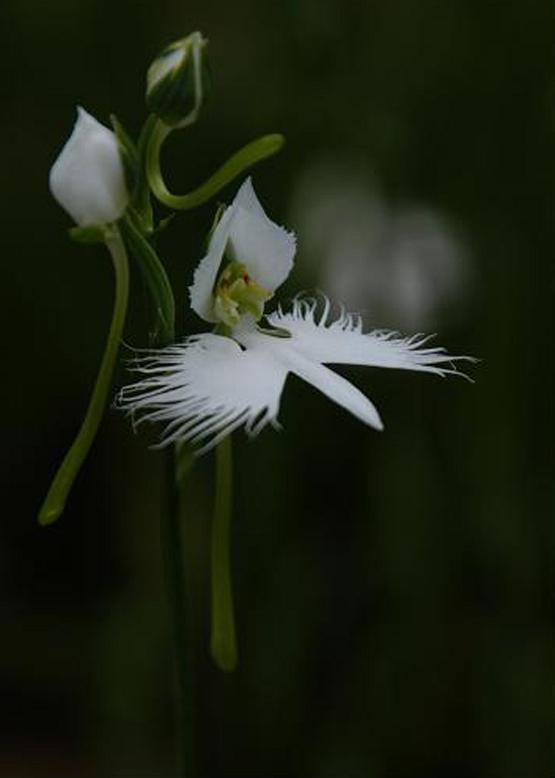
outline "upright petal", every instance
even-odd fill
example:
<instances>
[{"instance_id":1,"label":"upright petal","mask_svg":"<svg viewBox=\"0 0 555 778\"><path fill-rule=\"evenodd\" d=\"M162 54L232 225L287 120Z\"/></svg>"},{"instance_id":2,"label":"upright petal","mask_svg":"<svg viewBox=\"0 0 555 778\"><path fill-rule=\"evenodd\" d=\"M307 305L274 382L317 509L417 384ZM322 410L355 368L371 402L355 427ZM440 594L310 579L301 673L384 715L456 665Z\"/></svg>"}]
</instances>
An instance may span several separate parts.
<instances>
[{"instance_id":1,"label":"upright petal","mask_svg":"<svg viewBox=\"0 0 555 778\"><path fill-rule=\"evenodd\" d=\"M191 307L203 319L210 322L215 322L219 319L214 315L213 306L213 292L229 237L231 225L235 211L235 206L230 206L225 210L210 239L209 243L208 252L195 270L193 283L189 288Z\"/></svg>"},{"instance_id":2,"label":"upright petal","mask_svg":"<svg viewBox=\"0 0 555 778\"><path fill-rule=\"evenodd\" d=\"M116 402L117 406L132 413L139 423L143 421L162 422L165 426L161 446L181 439L199 447L197 453L204 453L237 427L244 425L249 434L256 434L268 423L276 424L280 397L288 370L268 352L256 349L244 351L234 340L211 334L206 334L190 338L182 344L147 353L137 361L135 371L144 376L140 381L123 389Z\"/></svg>"},{"instance_id":3,"label":"upright petal","mask_svg":"<svg viewBox=\"0 0 555 778\"><path fill-rule=\"evenodd\" d=\"M231 258L247 266L249 274L260 286L272 292L285 281L292 269L296 246L295 236L269 219L255 194L250 176L240 188L234 201L236 209L230 231L229 249Z\"/></svg>"},{"instance_id":4,"label":"upright petal","mask_svg":"<svg viewBox=\"0 0 555 778\"><path fill-rule=\"evenodd\" d=\"M361 365L423 371L443 375L457 372L453 364L459 360L474 361L466 356L455 357L448 355L442 347L424 347L429 338L419 335L403 338L392 332L380 330L363 333L360 317L344 312L335 320L331 320L329 302L325 300L323 313L317 318L317 301L297 299L293 303L291 311L286 313L279 309L267 318L273 326L287 329L292 335L291 343L297 351L310 359L320 363Z\"/></svg>"}]
</instances>

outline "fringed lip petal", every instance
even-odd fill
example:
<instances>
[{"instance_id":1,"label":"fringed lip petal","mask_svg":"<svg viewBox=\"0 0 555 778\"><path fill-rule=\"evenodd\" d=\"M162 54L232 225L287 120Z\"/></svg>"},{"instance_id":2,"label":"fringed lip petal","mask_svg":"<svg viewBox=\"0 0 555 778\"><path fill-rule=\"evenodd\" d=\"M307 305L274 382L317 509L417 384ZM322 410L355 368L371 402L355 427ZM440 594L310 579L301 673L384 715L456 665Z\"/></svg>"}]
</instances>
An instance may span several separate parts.
<instances>
[{"instance_id":1,"label":"fringed lip petal","mask_svg":"<svg viewBox=\"0 0 555 778\"><path fill-rule=\"evenodd\" d=\"M291 349L284 348L284 359L290 371L317 389L327 397L348 411L361 421L377 430L382 431L384 427L376 407L363 393L347 380L323 365L311 361Z\"/></svg>"},{"instance_id":2,"label":"fringed lip petal","mask_svg":"<svg viewBox=\"0 0 555 778\"><path fill-rule=\"evenodd\" d=\"M347 380L315 360L306 357L297 347L295 336L288 338L271 337L251 328L243 328L234 334L249 353L265 353L285 368L287 372L294 374L317 389L330 399L344 408L360 420L377 430L383 430L383 424L376 408L368 398Z\"/></svg>"},{"instance_id":3,"label":"fringed lip petal","mask_svg":"<svg viewBox=\"0 0 555 778\"><path fill-rule=\"evenodd\" d=\"M473 358L465 356L452 357L441 347L425 347L431 336L416 335L403 338L394 332L379 329L364 334L361 317L342 311L338 318L331 320L329 300L324 298L323 312L317 317L318 300L296 298L289 313L280 308L268 317L268 321L275 327L287 330L291 335L291 342L298 351L311 360L327 364L343 364L400 369L433 373L441 376L458 372L454 364L459 361L476 362Z\"/></svg>"},{"instance_id":4,"label":"fringed lip petal","mask_svg":"<svg viewBox=\"0 0 555 778\"><path fill-rule=\"evenodd\" d=\"M279 408L279 402L287 372L283 366L263 351L245 351L232 339L212 334L206 334L187 339L184 343L169 347L136 360L134 370L145 377L120 392L116 405L141 420L165 424L161 445L167 445L178 440L188 441L198 447L197 454L213 448L221 438L243 424L252 433L260 431L266 424L275 422Z\"/></svg>"},{"instance_id":5,"label":"fringed lip petal","mask_svg":"<svg viewBox=\"0 0 555 778\"><path fill-rule=\"evenodd\" d=\"M427 338L420 335L404 338L386 331L363 332L360 318L343 311L337 319L331 320L329 303L325 301L323 314L316 319L317 301L296 299L288 313L280 310L268 317L272 326L287 330L291 337L275 337L259 330L253 321L247 318L232 332L233 338L207 334L190 337L181 344L146 353L136 361L135 370L144 378L121 391L117 404L132 414L137 422L150 421L165 424L161 447L182 439L195 447L197 455L207 451L235 429L243 426L248 435L255 437L268 423L279 429L277 419L281 396L288 373L292 373L310 384L370 427L382 431L383 424L373 403L346 379L326 367L325 363L362 365L431 372L441 376L455 372L454 361L469 357L452 357L441 348L426 348Z\"/></svg>"}]
</instances>

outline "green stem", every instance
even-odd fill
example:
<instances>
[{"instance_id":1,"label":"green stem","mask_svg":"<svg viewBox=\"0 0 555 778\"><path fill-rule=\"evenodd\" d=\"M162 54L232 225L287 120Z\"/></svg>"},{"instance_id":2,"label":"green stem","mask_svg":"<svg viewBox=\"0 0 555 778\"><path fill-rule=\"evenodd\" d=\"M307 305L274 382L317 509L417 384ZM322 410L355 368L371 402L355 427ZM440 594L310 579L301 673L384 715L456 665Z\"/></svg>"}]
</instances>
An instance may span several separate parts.
<instances>
[{"instance_id":1,"label":"green stem","mask_svg":"<svg viewBox=\"0 0 555 778\"><path fill-rule=\"evenodd\" d=\"M145 128L143 143L147 142L146 153L146 168L148 181L153 193L162 203L175 210L189 210L204 204L235 178L253 165L277 153L283 145L284 139L282 135L274 134L264 136L246 145L231 157L201 186L184 195L174 195L168 190L161 171L160 162L161 148L171 129L158 120L154 121L149 120Z\"/></svg>"},{"instance_id":2,"label":"green stem","mask_svg":"<svg viewBox=\"0 0 555 778\"><path fill-rule=\"evenodd\" d=\"M138 142L137 149L138 158L139 162L137 170L137 176L135 188L133 195L133 203L138 210L142 215L145 222L145 227L147 231L153 231L153 217L150 199L150 192L147 174L147 154L150 140L158 125L159 121L155 115L151 114L148 117L141 131Z\"/></svg>"},{"instance_id":3,"label":"green stem","mask_svg":"<svg viewBox=\"0 0 555 778\"><path fill-rule=\"evenodd\" d=\"M192 651L187 626L190 621L189 607L184 566L184 553L183 532L180 520L180 510L179 487L183 485L185 473L183 469L183 456L179 459L177 448L171 447L166 454L166 474L167 504L161 520L161 540L174 643L178 688L180 754L181 758L181 775L185 778L191 778L194 774L193 747L193 694L192 671ZM185 470L189 469L193 461L189 457ZM181 469L178 467L181 458Z\"/></svg>"},{"instance_id":4,"label":"green stem","mask_svg":"<svg viewBox=\"0 0 555 778\"><path fill-rule=\"evenodd\" d=\"M224 671L233 671L237 665L237 648L230 566L230 524L232 508L232 449L231 436L227 435L216 448L216 489L211 551L212 601L211 641L211 654L217 666Z\"/></svg>"},{"instance_id":5,"label":"green stem","mask_svg":"<svg viewBox=\"0 0 555 778\"><path fill-rule=\"evenodd\" d=\"M153 336L157 346L164 346L173 342L175 338L175 305L173 293L166 271L154 249L134 222L131 211L122 219L122 233L128 244L132 255L137 260L151 294L156 321L155 329Z\"/></svg>"},{"instance_id":6,"label":"green stem","mask_svg":"<svg viewBox=\"0 0 555 778\"><path fill-rule=\"evenodd\" d=\"M40 525L48 525L57 520L63 512L67 499L75 479L90 449L96 435L107 401L126 316L129 290L129 274L127 254L117 226L113 225L105 229L105 243L112 257L115 275L115 296L112 319L103 357L84 420L78 434L66 455L51 485L38 517Z\"/></svg>"}]
</instances>

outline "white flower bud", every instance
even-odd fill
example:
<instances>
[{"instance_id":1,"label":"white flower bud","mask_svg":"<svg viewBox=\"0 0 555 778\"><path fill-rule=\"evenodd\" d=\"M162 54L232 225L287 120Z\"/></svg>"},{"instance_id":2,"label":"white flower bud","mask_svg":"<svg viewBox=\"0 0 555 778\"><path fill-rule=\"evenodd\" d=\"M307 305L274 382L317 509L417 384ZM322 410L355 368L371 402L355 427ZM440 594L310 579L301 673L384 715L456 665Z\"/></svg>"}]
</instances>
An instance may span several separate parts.
<instances>
[{"instance_id":1,"label":"white flower bud","mask_svg":"<svg viewBox=\"0 0 555 778\"><path fill-rule=\"evenodd\" d=\"M49 182L51 193L58 203L65 209L78 225L82 227L107 224L117 220L123 215L129 199L122 162L116 137L113 132L99 122L82 108L77 108L78 117L71 135L51 168Z\"/></svg>"}]
</instances>

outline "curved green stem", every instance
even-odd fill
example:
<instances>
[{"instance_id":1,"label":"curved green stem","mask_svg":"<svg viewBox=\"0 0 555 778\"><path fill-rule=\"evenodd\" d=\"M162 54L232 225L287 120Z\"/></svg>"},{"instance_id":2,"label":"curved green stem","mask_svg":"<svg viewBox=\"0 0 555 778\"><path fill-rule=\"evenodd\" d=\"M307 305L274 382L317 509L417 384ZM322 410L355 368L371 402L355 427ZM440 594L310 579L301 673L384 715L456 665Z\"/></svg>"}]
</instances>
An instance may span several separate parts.
<instances>
[{"instance_id":1,"label":"curved green stem","mask_svg":"<svg viewBox=\"0 0 555 778\"><path fill-rule=\"evenodd\" d=\"M152 122L150 119L145 128L145 133L148 137L146 151L146 170L149 184L152 191L162 203L175 210L189 210L204 204L235 178L253 165L277 153L284 144L284 136L277 134L266 135L246 145L226 161L203 185L184 195L174 195L168 190L161 171L160 160L161 149L164 142L171 130L159 120Z\"/></svg>"},{"instance_id":2,"label":"curved green stem","mask_svg":"<svg viewBox=\"0 0 555 778\"><path fill-rule=\"evenodd\" d=\"M230 524L232 508L232 449L231 436L229 435L221 441L216 450L216 487L214 517L212 529L211 550L212 611L211 628L211 654L217 666L224 671L233 671L237 665L237 648L230 566Z\"/></svg>"},{"instance_id":3,"label":"curved green stem","mask_svg":"<svg viewBox=\"0 0 555 778\"><path fill-rule=\"evenodd\" d=\"M192 464L192 457L183 455L177 448L171 447L166 454L166 474L167 504L161 518L161 541L174 642L178 689L179 721L179 737L181 757L181 775L185 778L191 778L194 774L193 732L193 687L191 642L188 633L188 625L191 621L184 566L184 553L183 530L180 519L180 508L179 491Z\"/></svg>"},{"instance_id":4,"label":"curved green stem","mask_svg":"<svg viewBox=\"0 0 555 778\"><path fill-rule=\"evenodd\" d=\"M151 113L148 117L140 133L137 148L138 163L136 184L133 194L132 202L142 216L147 230L152 231L153 227L153 217L151 203L149 182L147 176L147 154L150 141L153 134L160 123L156 116Z\"/></svg>"},{"instance_id":5,"label":"curved green stem","mask_svg":"<svg viewBox=\"0 0 555 778\"><path fill-rule=\"evenodd\" d=\"M57 520L63 512L65 504L75 479L90 449L96 435L107 401L127 310L129 287L129 274L127 254L117 226L113 225L105 230L105 243L112 257L115 275L115 298L112 319L103 357L84 420L77 436L59 468L40 511L38 519L41 525L47 525Z\"/></svg>"}]
</instances>

